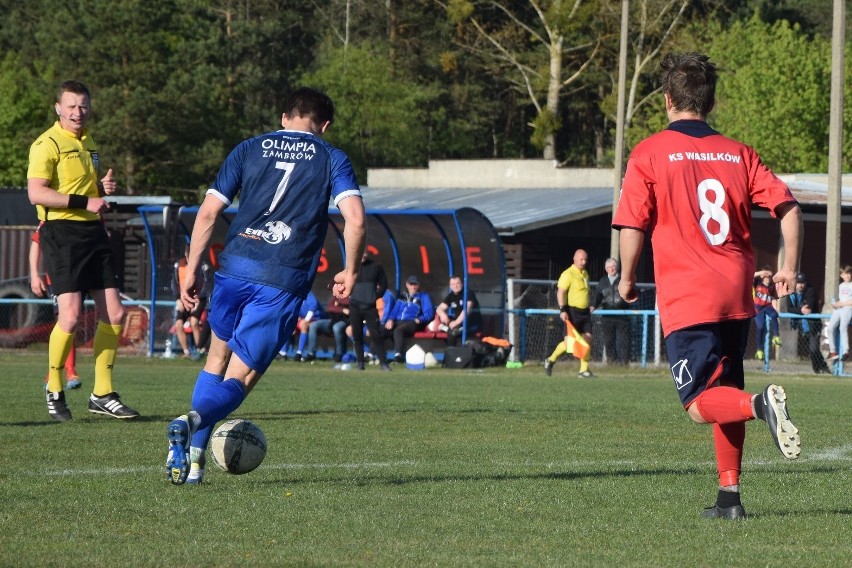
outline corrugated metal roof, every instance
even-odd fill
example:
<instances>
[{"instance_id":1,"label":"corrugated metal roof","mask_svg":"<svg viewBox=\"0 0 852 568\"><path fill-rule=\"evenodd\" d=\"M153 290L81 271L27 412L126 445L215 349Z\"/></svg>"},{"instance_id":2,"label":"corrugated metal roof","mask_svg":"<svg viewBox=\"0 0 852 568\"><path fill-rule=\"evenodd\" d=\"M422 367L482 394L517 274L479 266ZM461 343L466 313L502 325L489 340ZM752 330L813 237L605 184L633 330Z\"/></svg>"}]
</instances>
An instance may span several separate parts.
<instances>
[{"instance_id":1,"label":"corrugated metal roof","mask_svg":"<svg viewBox=\"0 0 852 568\"><path fill-rule=\"evenodd\" d=\"M444 188L419 189L382 187L361 189L365 205L368 209L408 210L453 209L470 206L483 213L501 235L506 236L610 212L612 207L612 188L555 189L551 188L496 189Z\"/></svg>"},{"instance_id":2,"label":"corrugated metal roof","mask_svg":"<svg viewBox=\"0 0 852 568\"><path fill-rule=\"evenodd\" d=\"M370 209L409 210L452 209L463 207L471 207L483 212L502 237L598 215L612 213L612 188L505 188L483 189L459 188L427 188L378 187L362 189L365 206ZM786 181L797 200L803 205L826 206L828 188L826 182L792 176L779 176ZM841 200L843 207L852 207L852 187L842 187Z\"/></svg>"}]
</instances>

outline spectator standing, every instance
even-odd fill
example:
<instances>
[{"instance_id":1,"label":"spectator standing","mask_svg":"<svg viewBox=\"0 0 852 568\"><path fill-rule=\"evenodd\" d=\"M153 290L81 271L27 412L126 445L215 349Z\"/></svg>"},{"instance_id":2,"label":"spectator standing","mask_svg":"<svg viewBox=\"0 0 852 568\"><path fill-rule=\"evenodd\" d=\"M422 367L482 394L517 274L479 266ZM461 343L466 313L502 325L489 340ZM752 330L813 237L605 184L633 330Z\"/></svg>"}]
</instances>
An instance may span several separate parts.
<instances>
[{"instance_id":1,"label":"spectator standing","mask_svg":"<svg viewBox=\"0 0 852 568\"><path fill-rule=\"evenodd\" d=\"M93 389L88 402L89 412L117 418L130 419L140 416L137 411L123 404L113 385L113 372L125 310L120 299L114 257L101 217L110 207L102 196L115 194L117 187L111 168L98 182L99 160L98 147L86 128L91 109L89 88L77 81L65 81L60 85L55 103L56 123L37 138L30 148L27 189L30 202L36 206L39 220L43 222L39 240L58 306L58 319L48 341L48 387L46 399L49 416L58 421L72 420L72 415L67 406L62 385L61 372L74 341L81 313L83 294L88 293L95 303L99 318L94 340L95 373Z\"/></svg>"},{"instance_id":2,"label":"spectator standing","mask_svg":"<svg viewBox=\"0 0 852 568\"><path fill-rule=\"evenodd\" d=\"M333 277L332 293L339 298L349 298L357 276L365 238L365 213L360 191L349 157L321 139L334 119L334 105L328 96L314 89L298 88L286 98L281 123L284 129L247 139L236 146L227 157L203 201L194 224L186 278L182 283L181 299L188 310L197 304L199 287L194 277L212 237L214 225L221 212L239 196L239 210L231 223L219 261L209 319L213 335L207 360L197 379L191 398L191 411L172 420L166 429L169 446L165 472L172 484L197 483L203 480L205 452L214 425L237 409L267 369L295 328L300 308L315 279L328 226L329 200L337 206L344 220L343 230L345 267Z\"/></svg>"},{"instance_id":3,"label":"spectator standing","mask_svg":"<svg viewBox=\"0 0 852 568\"><path fill-rule=\"evenodd\" d=\"M381 351L385 351L385 343L388 338L392 338L392 333L385 327L396 301L396 294L390 289L386 289L383 295L376 300L376 308L379 318L377 329L378 337L378 341L373 341L373 334L368 331L365 325L365 334L370 337L374 349L378 348ZM378 364L378 357L365 350L365 358L368 359L372 358L371 363Z\"/></svg>"},{"instance_id":4,"label":"spectator standing","mask_svg":"<svg viewBox=\"0 0 852 568\"><path fill-rule=\"evenodd\" d=\"M382 266L374 261L370 256L369 252L365 250L362 258L360 270L349 302L350 319L357 369L365 370L364 335L365 324L371 340L372 352L378 359L382 371L391 371L387 361L387 356L379 330L379 314L377 310L377 300L383 296L387 289L387 278Z\"/></svg>"},{"instance_id":5,"label":"spectator standing","mask_svg":"<svg viewBox=\"0 0 852 568\"><path fill-rule=\"evenodd\" d=\"M661 62L663 95L669 126L637 144L629 158L612 227L620 231L622 270L619 293L628 303L637 301L636 269L647 233L651 240L660 317L673 381L684 409L695 423L712 424L719 485L715 504L701 512L703 518L740 519L747 517L740 498L739 481L747 421L757 418L765 421L776 446L786 459L796 459L801 451L799 435L787 412L785 389L770 383L760 395L745 392L743 362L753 310L752 287L755 264L751 240L752 204L764 207L779 220L784 252L780 270L772 277L779 297L793 291L801 249L802 218L800 209L788 187L765 166L753 148L717 133L707 124L706 117L715 105L716 67L705 54L667 54Z\"/></svg>"},{"instance_id":6,"label":"spectator standing","mask_svg":"<svg viewBox=\"0 0 852 568\"><path fill-rule=\"evenodd\" d=\"M600 318L603 343L609 363L624 366L629 364L629 335L630 321L627 316L605 315ZM592 303L593 309L616 310L624 310L628 308L628 304L621 298L618 292L618 286L620 279L619 262L612 257L605 260L605 274L600 280L597 285Z\"/></svg>"},{"instance_id":7,"label":"spectator standing","mask_svg":"<svg viewBox=\"0 0 852 568\"><path fill-rule=\"evenodd\" d=\"M573 264L562 273L557 282L557 291L556 296L559 309L559 317L562 323L568 321L581 334L587 343L591 346L592 330L590 298L589 275L585 267L588 261L588 253L582 249L576 249L573 258ZM549 358L545 360L544 369L547 376L551 376L553 367L558 358L567 352L567 346L565 341L560 341ZM594 376L589 369L590 350L580 361L579 377L586 378Z\"/></svg>"},{"instance_id":8,"label":"spectator standing","mask_svg":"<svg viewBox=\"0 0 852 568\"><path fill-rule=\"evenodd\" d=\"M196 353L203 354L204 350L203 335L204 335L202 315L207 309L209 293L212 282L211 268L208 262L202 262L198 278L201 288L199 292L199 302L192 311L187 311L180 300L176 300L174 333L182 350L184 358L189 358L193 356L190 348L186 331L186 326L188 322ZM187 242L184 252L184 256L174 264L174 273L172 283L172 290L179 299L181 282L185 277L187 266L187 256L189 252L189 245Z\"/></svg>"},{"instance_id":9,"label":"spectator standing","mask_svg":"<svg viewBox=\"0 0 852 568\"><path fill-rule=\"evenodd\" d=\"M831 372L820 351L820 338L822 326L821 320L805 318L790 318L791 329L798 330L799 340L798 345L805 348L810 359L814 373L827 373ZM787 299L787 311L792 314L807 315L819 313L818 302L816 291L810 286L804 273L798 273L796 280L795 291Z\"/></svg>"},{"instance_id":10,"label":"spectator standing","mask_svg":"<svg viewBox=\"0 0 852 568\"><path fill-rule=\"evenodd\" d=\"M33 233L28 258L32 293L38 297L50 296L53 301L54 316L58 317L58 305L57 298L50 285L50 276L43 271L43 258L39 241L39 230L43 223L42 221ZM66 382L64 387L69 390L81 387L81 383L76 368L76 346L73 341L64 365ZM49 372L45 378L45 389L47 389L49 378Z\"/></svg>"},{"instance_id":11,"label":"spectator standing","mask_svg":"<svg viewBox=\"0 0 852 568\"><path fill-rule=\"evenodd\" d=\"M402 292L394 304L393 309L385 325L386 329L392 331L393 339L394 362L399 363L404 362L404 351L406 338L423 329L434 318L434 309L429 295L420 290L419 279L413 275L406 278L406 291Z\"/></svg>"},{"instance_id":12,"label":"spectator standing","mask_svg":"<svg viewBox=\"0 0 852 568\"><path fill-rule=\"evenodd\" d=\"M839 284L837 298L833 300L831 305L834 309L828 324L828 332L829 354L826 361L832 362L839 358L844 362L848 360L849 352L848 328L852 317L852 266L846 265L840 271L841 284ZM840 344L840 350L838 353L838 345L834 335L839 334Z\"/></svg>"},{"instance_id":13,"label":"spectator standing","mask_svg":"<svg viewBox=\"0 0 852 568\"><path fill-rule=\"evenodd\" d=\"M456 346L465 328L468 337L479 331L482 323L481 311L478 300L474 292L470 290L465 290L460 276L454 275L449 278L449 287L450 291L436 308L436 312L441 330L447 333L446 342L448 346Z\"/></svg>"},{"instance_id":14,"label":"spectator standing","mask_svg":"<svg viewBox=\"0 0 852 568\"><path fill-rule=\"evenodd\" d=\"M756 333L756 351L755 358L762 361L765 355L764 350L766 339L767 326L768 322L772 345L781 346L781 339L779 333L779 315L773 303L778 299L773 280L773 272L769 266L765 266L759 271L754 273L754 302L756 314L754 318Z\"/></svg>"}]
</instances>

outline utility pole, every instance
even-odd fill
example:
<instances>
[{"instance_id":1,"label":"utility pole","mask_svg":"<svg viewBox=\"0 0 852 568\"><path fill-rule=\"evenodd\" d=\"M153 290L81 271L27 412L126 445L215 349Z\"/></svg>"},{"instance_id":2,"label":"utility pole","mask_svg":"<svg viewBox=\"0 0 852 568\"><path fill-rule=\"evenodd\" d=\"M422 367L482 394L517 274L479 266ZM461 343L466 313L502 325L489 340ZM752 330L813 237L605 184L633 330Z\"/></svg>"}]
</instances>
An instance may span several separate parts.
<instances>
[{"instance_id":1,"label":"utility pole","mask_svg":"<svg viewBox=\"0 0 852 568\"><path fill-rule=\"evenodd\" d=\"M834 0L832 40L832 63L830 107L829 156L826 213L826 248L824 290L824 312L830 307L830 298L835 295L839 276L841 219L842 155L843 133L844 58L845 28L845 0Z\"/></svg>"},{"instance_id":2,"label":"utility pole","mask_svg":"<svg viewBox=\"0 0 852 568\"><path fill-rule=\"evenodd\" d=\"M616 136L615 145L612 211L613 218L619 199L624 170L625 107L627 54L629 9L629 0L622 0L621 29L618 74L616 122ZM612 258L619 259L619 231L612 230L610 254Z\"/></svg>"}]
</instances>

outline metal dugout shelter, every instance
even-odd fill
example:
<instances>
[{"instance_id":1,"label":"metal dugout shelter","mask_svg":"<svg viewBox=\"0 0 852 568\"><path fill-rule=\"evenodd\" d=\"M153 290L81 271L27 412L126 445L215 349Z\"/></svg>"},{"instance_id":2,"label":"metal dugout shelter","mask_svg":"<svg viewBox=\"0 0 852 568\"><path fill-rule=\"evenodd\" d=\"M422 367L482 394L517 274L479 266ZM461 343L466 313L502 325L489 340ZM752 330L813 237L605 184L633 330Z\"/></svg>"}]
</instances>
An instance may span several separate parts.
<instances>
[{"instance_id":1,"label":"metal dugout shelter","mask_svg":"<svg viewBox=\"0 0 852 568\"><path fill-rule=\"evenodd\" d=\"M418 277L423 291L428 292L435 308L448 292L448 280L451 275L459 275L463 280L465 290L476 294L482 313L482 334L502 337L505 329L506 281L505 262L502 244L495 228L480 211L464 206L458 209L406 210L367 209L367 245L375 261L381 264L388 276L389 286L396 295L404 286L405 279L412 274ZM173 322L173 313L176 296L172 291L173 267L175 262L182 257L185 244L191 234L199 206L158 205L138 207L148 241L151 281L151 323L149 330L149 355L162 350ZM327 286L333 275L342 269L344 256L343 219L335 207L329 210L329 224L313 289L321 304L325 306L332 297ZM237 211L237 206L225 209L217 223L209 252L209 262L215 268L229 227Z\"/></svg>"}]
</instances>

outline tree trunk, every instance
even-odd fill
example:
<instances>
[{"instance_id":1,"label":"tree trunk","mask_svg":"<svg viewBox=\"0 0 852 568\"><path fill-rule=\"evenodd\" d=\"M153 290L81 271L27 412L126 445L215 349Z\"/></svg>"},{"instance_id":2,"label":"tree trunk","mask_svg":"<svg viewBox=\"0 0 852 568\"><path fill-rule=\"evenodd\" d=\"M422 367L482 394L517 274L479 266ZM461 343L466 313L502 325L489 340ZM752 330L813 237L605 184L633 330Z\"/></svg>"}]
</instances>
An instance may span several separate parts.
<instances>
[{"instance_id":1,"label":"tree trunk","mask_svg":"<svg viewBox=\"0 0 852 568\"><path fill-rule=\"evenodd\" d=\"M550 48L550 55L549 68L550 68L546 107L552 117L559 117L559 100L562 78L562 56L563 36L560 34L552 37ZM545 145L543 151L543 158L549 160L556 160L556 150L555 146L556 140L555 131L551 125L547 125L549 130L545 138Z\"/></svg>"}]
</instances>

